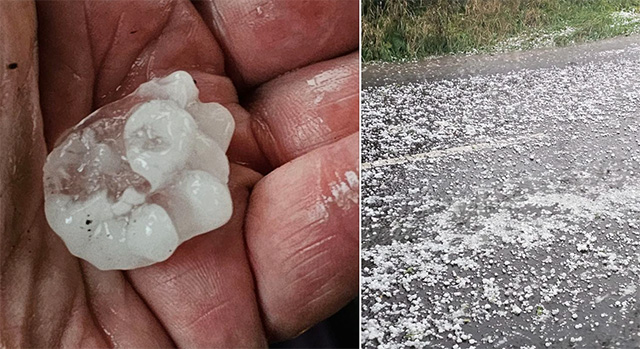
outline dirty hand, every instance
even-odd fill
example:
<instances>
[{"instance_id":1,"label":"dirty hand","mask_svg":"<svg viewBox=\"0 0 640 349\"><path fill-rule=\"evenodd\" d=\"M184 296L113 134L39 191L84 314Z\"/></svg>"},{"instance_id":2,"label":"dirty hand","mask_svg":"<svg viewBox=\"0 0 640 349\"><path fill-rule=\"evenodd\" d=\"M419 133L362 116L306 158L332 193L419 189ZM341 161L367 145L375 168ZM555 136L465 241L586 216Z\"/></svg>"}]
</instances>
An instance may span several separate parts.
<instances>
[{"instance_id":1,"label":"dirty hand","mask_svg":"<svg viewBox=\"0 0 640 349\"><path fill-rule=\"evenodd\" d=\"M269 341L288 339L335 312L358 293L358 53L358 1L295 1L265 2L247 1L196 2L197 10L189 1L83 2L41 2L37 5L27 2L0 2L1 61L0 104L0 341L5 347L96 346L152 347L161 346L264 346ZM141 82L178 70L187 70L197 81L202 102L220 102L232 112L237 126L228 154L231 162L230 187L234 202L234 215L224 227L184 243L168 261L128 272L101 271L69 254L61 240L49 228L43 216L42 168L47 151L64 131L98 108L131 93Z\"/></svg>"}]
</instances>

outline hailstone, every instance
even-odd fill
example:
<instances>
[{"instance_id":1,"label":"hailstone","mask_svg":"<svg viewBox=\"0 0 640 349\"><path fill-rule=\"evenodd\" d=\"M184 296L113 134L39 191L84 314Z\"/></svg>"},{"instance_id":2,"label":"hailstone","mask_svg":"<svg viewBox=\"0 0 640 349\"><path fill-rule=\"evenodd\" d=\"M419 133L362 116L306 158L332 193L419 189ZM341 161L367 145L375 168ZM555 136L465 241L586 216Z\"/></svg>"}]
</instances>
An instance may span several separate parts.
<instances>
[{"instance_id":1,"label":"hailstone","mask_svg":"<svg viewBox=\"0 0 640 349\"><path fill-rule=\"evenodd\" d=\"M46 218L53 231L60 236L72 254L85 260L102 270L138 268L167 260L182 242L222 226L231 218L232 203L228 185L229 165L225 154L234 131L234 121L228 110L218 103L201 103L198 98L198 90L192 77L187 72L177 71L165 77L151 80L141 85L135 92L92 113L62 136L48 156L44 168L45 208Z\"/></svg>"}]
</instances>

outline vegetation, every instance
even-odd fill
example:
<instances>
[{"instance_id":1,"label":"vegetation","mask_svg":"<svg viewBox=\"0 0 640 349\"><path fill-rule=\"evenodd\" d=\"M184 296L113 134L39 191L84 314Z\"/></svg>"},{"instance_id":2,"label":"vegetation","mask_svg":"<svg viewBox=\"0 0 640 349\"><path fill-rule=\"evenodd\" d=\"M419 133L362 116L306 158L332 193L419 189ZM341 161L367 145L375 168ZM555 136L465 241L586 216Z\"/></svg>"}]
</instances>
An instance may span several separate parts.
<instances>
[{"instance_id":1,"label":"vegetation","mask_svg":"<svg viewBox=\"0 0 640 349\"><path fill-rule=\"evenodd\" d=\"M430 56L454 53L489 52L557 45L600 39L635 32L640 28L640 0L363 0L362 45L363 61L381 60L386 61L419 59Z\"/></svg>"}]
</instances>

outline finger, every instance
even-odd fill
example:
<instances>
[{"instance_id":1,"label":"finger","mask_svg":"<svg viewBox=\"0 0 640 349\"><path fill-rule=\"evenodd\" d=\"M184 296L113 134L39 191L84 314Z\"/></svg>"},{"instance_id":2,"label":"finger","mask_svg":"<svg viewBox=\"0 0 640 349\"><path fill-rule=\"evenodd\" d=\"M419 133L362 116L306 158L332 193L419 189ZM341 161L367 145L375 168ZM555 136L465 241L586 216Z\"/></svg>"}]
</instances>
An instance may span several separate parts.
<instances>
[{"instance_id":1,"label":"finger","mask_svg":"<svg viewBox=\"0 0 640 349\"><path fill-rule=\"evenodd\" d=\"M359 38L359 4L357 0L332 1L328 0L307 0L265 1L259 0L225 1L208 0L195 2L200 13L223 47L228 58L227 67L237 86L255 86L285 72L319 61L336 57L357 49Z\"/></svg>"},{"instance_id":2,"label":"finger","mask_svg":"<svg viewBox=\"0 0 640 349\"><path fill-rule=\"evenodd\" d=\"M260 178L255 172L238 166L232 166L230 189L234 198L234 210L233 217L225 226L212 232L198 236L182 244L167 261L144 268L130 271L128 274L135 288L147 301L148 305L158 317L179 347L259 347L266 345L255 294L253 279L246 253L242 230L249 189Z\"/></svg>"},{"instance_id":3,"label":"finger","mask_svg":"<svg viewBox=\"0 0 640 349\"><path fill-rule=\"evenodd\" d=\"M164 75L176 70L185 70L192 74L200 90L200 98L205 102L219 102L230 110L236 121L237 126L228 155L231 161L243 164L261 172L268 171L268 165L253 136L248 115L239 105L235 88L229 79L224 76L221 50L193 7L187 0L153 2L147 1L79 2L38 2L40 51L44 58L41 63L41 97L46 138L50 149L63 132L76 124L95 109L131 93L142 83L154 77ZM142 26L138 18L149 18Z\"/></svg>"},{"instance_id":4,"label":"finger","mask_svg":"<svg viewBox=\"0 0 640 349\"><path fill-rule=\"evenodd\" d=\"M39 201L42 197L41 168L44 158L44 151L41 132L42 128L38 103L37 76L35 37L35 12L32 3L1 2L0 29L4 33L0 37L0 149L2 159L0 163L0 229L3 229L1 248L2 256L6 255L20 232L24 232L31 223L39 207Z\"/></svg>"},{"instance_id":5,"label":"finger","mask_svg":"<svg viewBox=\"0 0 640 349\"><path fill-rule=\"evenodd\" d=\"M44 314L38 309L29 309L34 300L30 296L39 285L34 280L38 267L35 255L40 251L45 230L44 221L37 216L42 198L41 169L44 157L44 150L41 132L42 128L37 103L37 60L35 42L35 31L36 25L34 4L27 2L0 2L0 88L0 173L0 329L3 346L20 347L50 343L61 328L60 322L53 321L48 327L43 327L39 336L35 337L36 332L30 329L40 324ZM47 304L53 311L64 311L70 306L68 301Z\"/></svg>"},{"instance_id":6,"label":"finger","mask_svg":"<svg viewBox=\"0 0 640 349\"><path fill-rule=\"evenodd\" d=\"M41 61L41 98L47 141L51 145L62 132L78 122L93 110L132 92L137 86L151 78L177 70L198 71L213 75L223 75L223 62L221 50L189 1L152 1L92 1L38 2L40 55L47 58ZM224 78L209 82L225 85Z\"/></svg>"},{"instance_id":7,"label":"finger","mask_svg":"<svg viewBox=\"0 0 640 349\"><path fill-rule=\"evenodd\" d=\"M87 18L85 18L83 2L77 1L67 1L55 2L43 1L37 3L38 17L38 44L39 54L45 58L40 60L40 72L39 77L41 106L44 124L44 133L47 144L50 149L58 136L65 130L79 121L92 110L95 73L88 30Z\"/></svg>"},{"instance_id":8,"label":"finger","mask_svg":"<svg viewBox=\"0 0 640 349\"><path fill-rule=\"evenodd\" d=\"M112 347L137 348L158 348L175 346L156 318L147 307L144 302L129 283L121 271L101 271L85 261L81 261L87 305L96 326L108 334L107 344Z\"/></svg>"},{"instance_id":9,"label":"finger","mask_svg":"<svg viewBox=\"0 0 640 349\"><path fill-rule=\"evenodd\" d=\"M267 332L271 339L278 340L291 337L335 312L358 293L358 135L354 134L333 144L319 148L271 172L253 190L246 220L246 239Z\"/></svg>"},{"instance_id":10,"label":"finger","mask_svg":"<svg viewBox=\"0 0 640 349\"><path fill-rule=\"evenodd\" d=\"M231 80L226 77L218 76L196 71L190 71L195 80L200 92L199 97L201 101L206 103L211 102L220 103L228 109L234 118L235 124L235 129L227 154L230 162L242 165L250 168L261 173L267 173L272 168L259 146L252 129L252 119L247 111L238 104L238 98Z\"/></svg>"},{"instance_id":11,"label":"finger","mask_svg":"<svg viewBox=\"0 0 640 349\"><path fill-rule=\"evenodd\" d=\"M261 86L251 98L248 108L253 118L252 129L258 144L273 166L277 167L314 149L333 142L357 131L359 126L358 109L359 57L356 52L346 56L323 62L314 64L277 78Z\"/></svg>"},{"instance_id":12,"label":"finger","mask_svg":"<svg viewBox=\"0 0 640 349\"><path fill-rule=\"evenodd\" d=\"M81 343L87 346L105 345L103 341L94 341L91 335L98 332L84 306L83 288L77 263L66 251L64 245L47 227L42 209L42 168L45 152L38 98L36 40L36 15L34 3L25 1L5 1L0 3L0 101L0 210L0 347L43 347L76 346ZM83 333L65 330L69 324L83 324Z\"/></svg>"}]
</instances>

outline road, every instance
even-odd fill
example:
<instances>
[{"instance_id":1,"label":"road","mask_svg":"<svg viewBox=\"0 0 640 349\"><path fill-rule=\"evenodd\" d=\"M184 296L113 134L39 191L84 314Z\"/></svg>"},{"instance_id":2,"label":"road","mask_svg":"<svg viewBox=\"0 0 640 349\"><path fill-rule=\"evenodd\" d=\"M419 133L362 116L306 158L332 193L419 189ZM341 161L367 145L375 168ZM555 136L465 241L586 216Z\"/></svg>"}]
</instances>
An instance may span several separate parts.
<instances>
[{"instance_id":1,"label":"road","mask_svg":"<svg viewBox=\"0 0 640 349\"><path fill-rule=\"evenodd\" d=\"M572 47L488 56L438 58L421 63L373 65L363 70L362 119L362 343L365 348L427 347L432 348L624 348L639 347L640 318L637 306L640 265L640 36L632 36Z\"/></svg>"}]
</instances>

